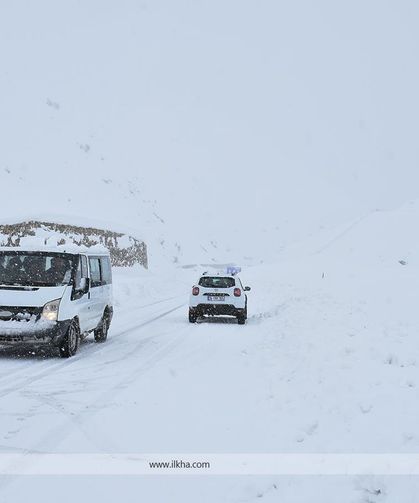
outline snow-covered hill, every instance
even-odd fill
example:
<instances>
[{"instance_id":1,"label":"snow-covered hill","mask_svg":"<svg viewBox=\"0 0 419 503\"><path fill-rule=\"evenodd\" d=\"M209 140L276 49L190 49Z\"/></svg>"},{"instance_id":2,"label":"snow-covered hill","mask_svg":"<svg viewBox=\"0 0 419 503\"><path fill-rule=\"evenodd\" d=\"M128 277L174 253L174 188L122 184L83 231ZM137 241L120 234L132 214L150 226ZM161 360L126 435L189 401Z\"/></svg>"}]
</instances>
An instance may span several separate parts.
<instances>
[{"instance_id":1,"label":"snow-covered hill","mask_svg":"<svg viewBox=\"0 0 419 503\"><path fill-rule=\"evenodd\" d=\"M419 5L412 0L258 2L250 1L128 0L0 1L0 223L34 219L85 225L126 233L148 244L149 268L115 269L115 315L108 342L99 347L88 340L70 362L60 362L50 355L2 351L0 357L0 455L18 454L23 467L29 465L27 453L101 454L186 453L418 453L417 290L419 276L418 191L419 41L417 23ZM35 497L45 502L94 500L131 502L222 503L264 501L294 503L416 503L419 479L409 476L298 477L292 476L72 477L68 475L38 477L0 476L0 500L19 503ZM191 326L186 320L189 288L203 269L231 262L243 265L242 279L251 286L248 325L206 322Z\"/></svg>"},{"instance_id":2,"label":"snow-covered hill","mask_svg":"<svg viewBox=\"0 0 419 503\"><path fill-rule=\"evenodd\" d=\"M139 268L115 270L115 320L108 342L99 348L90 341L83 342L78 355L67 364L41 354L29 355L10 350L2 352L0 379L0 403L4 411L1 453L15 452L14 474L42 468L29 461L26 453L56 453L82 456L97 453L109 469L106 453L127 454L131 464L143 453L182 453L183 459L200 453L227 454L256 453L262 456L267 453L339 453L344 456L369 454L387 455L389 465L407 476L373 476L364 466L353 476L293 476L276 474L260 476L205 476L137 477L88 477L88 486L81 465L74 468L78 475L31 477L31 487L47 503L55 501L57 491L65 491L69 501L106 492L101 499L108 503L121 496L126 501L188 501L222 502L263 501L381 503L414 502L419 482L391 455L416 454L419 446L417 390L417 335L419 328L417 313L418 253L410 226L418 219L418 205L414 202L397 211L376 213L333 236L301 243L277 264L258 265L244 269L242 279L253 287L249 295L249 321L244 327L231 323L202 322L191 326L187 321L187 293L200 268L166 270L164 274ZM18 475L0 478L0 493L8 502L19 503L27 498L28 487ZM68 474L67 457L63 457L57 471ZM321 475L326 468L320 464L314 467Z\"/></svg>"},{"instance_id":3,"label":"snow-covered hill","mask_svg":"<svg viewBox=\"0 0 419 503\"><path fill-rule=\"evenodd\" d=\"M418 76L415 63L418 47L414 20L417 7L413 2L353 2L339 5L329 1L283 4L270 0L261 6L249 1L211 2L166 1L139 2L135 0L70 2L3 1L0 7L1 58L0 133L2 140L0 171L2 221L53 215L89 217L113 227L126 226L149 243L150 267L164 261L187 264L203 262L256 261L274 256L282 247L322 228L352 220L370 210L398 205L416 195L418 152L415 146Z\"/></svg>"}]
</instances>

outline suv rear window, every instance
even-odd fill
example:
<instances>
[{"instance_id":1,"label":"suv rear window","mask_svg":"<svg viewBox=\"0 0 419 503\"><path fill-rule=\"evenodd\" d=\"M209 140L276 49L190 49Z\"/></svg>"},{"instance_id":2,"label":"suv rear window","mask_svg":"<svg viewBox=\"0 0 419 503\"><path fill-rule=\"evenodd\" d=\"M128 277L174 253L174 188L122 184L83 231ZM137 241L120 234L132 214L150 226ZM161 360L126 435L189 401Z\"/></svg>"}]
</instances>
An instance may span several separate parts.
<instances>
[{"instance_id":1,"label":"suv rear window","mask_svg":"<svg viewBox=\"0 0 419 503\"><path fill-rule=\"evenodd\" d=\"M201 277L199 282L199 286L206 288L230 288L235 286L235 279L230 277L210 277L204 276L206 277Z\"/></svg>"}]
</instances>

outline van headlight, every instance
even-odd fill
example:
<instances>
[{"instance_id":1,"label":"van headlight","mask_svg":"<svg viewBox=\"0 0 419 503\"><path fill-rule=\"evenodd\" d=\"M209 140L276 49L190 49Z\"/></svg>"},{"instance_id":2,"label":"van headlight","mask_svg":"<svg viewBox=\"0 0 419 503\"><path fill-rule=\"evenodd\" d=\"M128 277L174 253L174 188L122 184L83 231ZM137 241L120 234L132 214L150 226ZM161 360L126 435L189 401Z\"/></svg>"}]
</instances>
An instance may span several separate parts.
<instances>
[{"instance_id":1,"label":"van headlight","mask_svg":"<svg viewBox=\"0 0 419 503\"><path fill-rule=\"evenodd\" d=\"M42 317L44 320L51 321L57 321L60 302L61 299L56 299L56 300L49 302L43 306Z\"/></svg>"}]
</instances>

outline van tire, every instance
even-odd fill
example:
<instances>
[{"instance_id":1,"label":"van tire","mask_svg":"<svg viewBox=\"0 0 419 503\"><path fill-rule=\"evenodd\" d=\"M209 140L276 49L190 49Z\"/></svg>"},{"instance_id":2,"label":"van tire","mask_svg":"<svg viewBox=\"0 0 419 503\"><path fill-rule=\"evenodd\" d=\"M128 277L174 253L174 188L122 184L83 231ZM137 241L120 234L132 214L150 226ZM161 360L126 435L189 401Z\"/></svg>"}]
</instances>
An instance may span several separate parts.
<instances>
[{"instance_id":1,"label":"van tire","mask_svg":"<svg viewBox=\"0 0 419 503\"><path fill-rule=\"evenodd\" d=\"M95 342L100 343L106 342L107 338L109 329L109 318L107 314L108 313L105 313L100 324L98 328L94 330L94 338Z\"/></svg>"},{"instance_id":2,"label":"van tire","mask_svg":"<svg viewBox=\"0 0 419 503\"><path fill-rule=\"evenodd\" d=\"M61 358L69 358L75 355L79 347L80 341L80 333L79 328L77 323L74 319L70 325L68 329L65 337L60 347L59 348Z\"/></svg>"}]
</instances>

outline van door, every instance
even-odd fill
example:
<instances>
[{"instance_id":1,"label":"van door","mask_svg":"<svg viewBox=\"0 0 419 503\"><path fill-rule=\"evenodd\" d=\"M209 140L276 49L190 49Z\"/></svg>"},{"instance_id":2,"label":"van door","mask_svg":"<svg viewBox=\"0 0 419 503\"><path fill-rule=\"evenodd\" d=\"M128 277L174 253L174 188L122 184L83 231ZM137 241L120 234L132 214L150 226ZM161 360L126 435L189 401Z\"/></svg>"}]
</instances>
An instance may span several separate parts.
<instances>
[{"instance_id":1,"label":"van door","mask_svg":"<svg viewBox=\"0 0 419 503\"><path fill-rule=\"evenodd\" d=\"M113 302L112 295L112 271L111 266L110 257L100 257L101 273L103 289L103 296L102 313L108 306L112 313L112 306Z\"/></svg>"},{"instance_id":2,"label":"van door","mask_svg":"<svg viewBox=\"0 0 419 503\"><path fill-rule=\"evenodd\" d=\"M104 310L103 304L104 304L103 298L104 296L103 291L103 287L101 270L101 266L99 257L89 257L89 265L91 282L90 291L90 306L92 317L93 328L96 328L99 324L102 318Z\"/></svg>"},{"instance_id":3,"label":"van door","mask_svg":"<svg viewBox=\"0 0 419 503\"><path fill-rule=\"evenodd\" d=\"M83 333L93 329L93 317L90 304L90 291L81 292L80 290L82 278L89 279L88 263L86 255L79 255L79 262L76 271L74 283L74 288L71 301L72 306L73 316L77 316L79 320L80 330Z\"/></svg>"}]
</instances>

